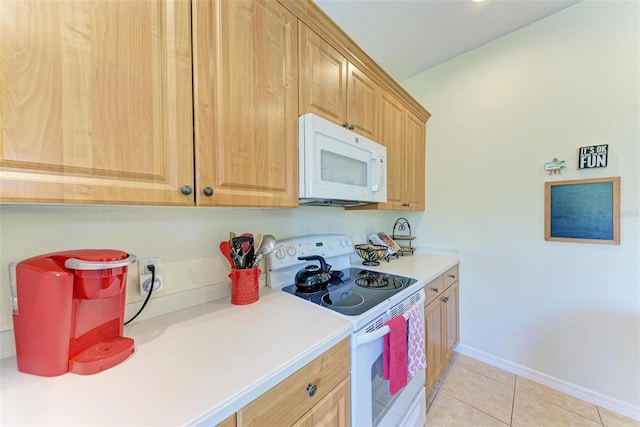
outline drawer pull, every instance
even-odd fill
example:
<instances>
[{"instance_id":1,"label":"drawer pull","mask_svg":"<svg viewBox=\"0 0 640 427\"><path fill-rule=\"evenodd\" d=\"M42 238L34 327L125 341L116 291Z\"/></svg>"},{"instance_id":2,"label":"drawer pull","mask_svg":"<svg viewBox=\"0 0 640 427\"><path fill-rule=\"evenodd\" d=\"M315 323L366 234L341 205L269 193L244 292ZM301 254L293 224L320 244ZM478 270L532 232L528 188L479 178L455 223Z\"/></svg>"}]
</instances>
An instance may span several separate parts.
<instances>
[{"instance_id":1,"label":"drawer pull","mask_svg":"<svg viewBox=\"0 0 640 427\"><path fill-rule=\"evenodd\" d=\"M449 299L449 297L445 297L441 300L445 303L447 303Z\"/></svg>"},{"instance_id":2,"label":"drawer pull","mask_svg":"<svg viewBox=\"0 0 640 427\"><path fill-rule=\"evenodd\" d=\"M448 277L455 279L456 275L454 274L448 274Z\"/></svg>"},{"instance_id":3,"label":"drawer pull","mask_svg":"<svg viewBox=\"0 0 640 427\"><path fill-rule=\"evenodd\" d=\"M431 288L432 291L436 293L439 292L439 288Z\"/></svg>"},{"instance_id":4,"label":"drawer pull","mask_svg":"<svg viewBox=\"0 0 640 427\"><path fill-rule=\"evenodd\" d=\"M307 391L310 397L312 397L316 394L317 388L318 387L314 384L308 384L306 388Z\"/></svg>"}]
</instances>

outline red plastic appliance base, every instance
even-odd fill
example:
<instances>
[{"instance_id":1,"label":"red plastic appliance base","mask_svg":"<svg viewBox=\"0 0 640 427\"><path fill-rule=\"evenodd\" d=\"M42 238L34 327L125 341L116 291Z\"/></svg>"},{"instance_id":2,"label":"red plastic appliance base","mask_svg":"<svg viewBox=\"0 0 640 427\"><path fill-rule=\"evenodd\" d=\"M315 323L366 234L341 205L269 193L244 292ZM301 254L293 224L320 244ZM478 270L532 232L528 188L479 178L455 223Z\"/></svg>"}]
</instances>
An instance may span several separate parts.
<instances>
[{"instance_id":1,"label":"red plastic appliance base","mask_svg":"<svg viewBox=\"0 0 640 427\"><path fill-rule=\"evenodd\" d=\"M94 374L112 367L129 357L134 351L134 340L127 337L114 337L98 343L84 350L69 360L69 371L82 375Z\"/></svg>"}]
</instances>

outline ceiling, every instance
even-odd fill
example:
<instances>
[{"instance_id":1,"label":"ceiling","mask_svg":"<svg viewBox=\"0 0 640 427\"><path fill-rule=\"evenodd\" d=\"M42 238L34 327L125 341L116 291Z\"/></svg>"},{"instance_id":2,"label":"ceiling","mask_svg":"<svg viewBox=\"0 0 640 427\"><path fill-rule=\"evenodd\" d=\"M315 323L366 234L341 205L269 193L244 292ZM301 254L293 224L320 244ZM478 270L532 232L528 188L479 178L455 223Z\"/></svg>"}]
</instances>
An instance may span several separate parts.
<instances>
[{"instance_id":1,"label":"ceiling","mask_svg":"<svg viewBox=\"0 0 640 427\"><path fill-rule=\"evenodd\" d=\"M487 0L480 2L469 0L315 0L316 4L331 18L373 59L380 65L397 81L402 81L421 72L572 5L581 0Z\"/></svg>"}]
</instances>

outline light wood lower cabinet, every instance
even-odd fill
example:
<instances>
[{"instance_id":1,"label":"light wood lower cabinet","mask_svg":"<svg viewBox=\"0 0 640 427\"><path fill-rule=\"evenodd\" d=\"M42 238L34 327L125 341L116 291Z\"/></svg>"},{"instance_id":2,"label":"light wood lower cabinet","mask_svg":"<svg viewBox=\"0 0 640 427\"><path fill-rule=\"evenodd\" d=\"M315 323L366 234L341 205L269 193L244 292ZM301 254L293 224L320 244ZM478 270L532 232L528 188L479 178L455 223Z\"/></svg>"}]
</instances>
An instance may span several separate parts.
<instances>
[{"instance_id":1,"label":"light wood lower cabinet","mask_svg":"<svg viewBox=\"0 0 640 427\"><path fill-rule=\"evenodd\" d=\"M294 427L346 427L350 426L350 379L347 378L335 388L321 401L298 421L294 425Z\"/></svg>"},{"instance_id":2,"label":"light wood lower cabinet","mask_svg":"<svg viewBox=\"0 0 640 427\"><path fill-rule=\"evenodd\" d=\"M289 426L330 426L335 427L348 426L350 418L350 345L349 338L347 338L305 366L245 407L237 412L236 427Z\"/></svg>"},{"instance_id":3,"label":"light wood lower cabinet","mask_svg":"<svg viewBox=\"0 0 640 427\"><path fill-rule=\"evenodd\" d=\"M425 352L427 360L426 381L426 391L427 395L431 392L451 357L456 346L459 341L459 296L458 265L452 268L425 286L425 292L427 296L425 303ZM456 278L452 281L452 277Z\"/></svg>"}]
</instances>

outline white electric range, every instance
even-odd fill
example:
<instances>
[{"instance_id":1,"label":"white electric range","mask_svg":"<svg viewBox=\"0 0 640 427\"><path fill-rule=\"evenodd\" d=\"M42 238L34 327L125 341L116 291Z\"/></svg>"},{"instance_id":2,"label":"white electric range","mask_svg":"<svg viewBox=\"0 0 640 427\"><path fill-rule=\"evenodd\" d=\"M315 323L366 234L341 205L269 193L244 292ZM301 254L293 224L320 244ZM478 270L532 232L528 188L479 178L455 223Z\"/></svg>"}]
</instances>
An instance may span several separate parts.
<instances>
[{"instance_id":1,"label":"white electric range","mask_svg":"<svg viewBox=\"0 0 640 427\"><path fill-rule=\"evenodd\" d=\"M424 291L416 279L367 269L352 264L353 244L348 235L325 234L296 237L277 241L278 250L266 257L266 285L320 306L352 321L354 325L354 332L351 337L351 425L360 427L375 426L423 426L426 420L425 371L418 372L401 391L392 396L389 392L388 382L381 377L383 336L390 332L386 322L396 316L403 315L416 303L422 312L420 318L424 320ZM296 274L305 268L309 271L321 270L317 260L299 260L298 257L321 257L330 275L325 286L309 288L296 283Z\"/></svg>"}]
</instances>

